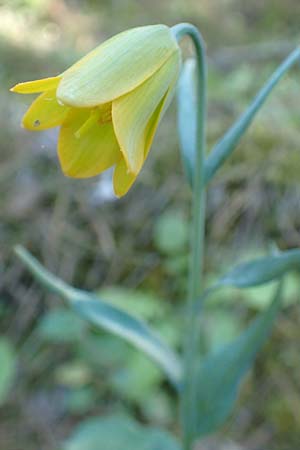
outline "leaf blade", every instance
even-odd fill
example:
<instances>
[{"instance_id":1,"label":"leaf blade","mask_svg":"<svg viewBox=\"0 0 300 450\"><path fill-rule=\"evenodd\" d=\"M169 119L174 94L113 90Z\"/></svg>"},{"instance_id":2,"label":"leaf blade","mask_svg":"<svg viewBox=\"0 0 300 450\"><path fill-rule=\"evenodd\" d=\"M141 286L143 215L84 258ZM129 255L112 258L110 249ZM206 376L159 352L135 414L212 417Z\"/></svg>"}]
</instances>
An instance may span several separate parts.
<instances>
[{"instance_id":1,"label":"leaf blade","mask_svg":"<svg viewBox=\"0 0 300 450\"><path fill-rule=\"evenodd\" d=\"M205 163L205 184L210 181L226 159L229 157L240 141L243 135L251 125L256 115L263 105L272 91L285 74L300 58L300 47L297 47L281 64L274 72L269 79L258 93L247 109L233 125L217 143L208 156Z\"/></svg>"},{"instance_id":2,"label":"leaf blade","mask_svg":"<svg viewBox=\"0 0 300 450\"><path fill-rule=\"evenodd\" d=\"M149 356L165 373L176 389L179 389L181 377L181 363L176 354L172 349L168 347L144 321L138 319L121 309L109 304L95 295L73 288L49 272L26 250L20 246L15 247L16 254L40 283L50 291L64 298L77 313L92 325L103 329L121 337Z\"/></svg>"},{"instance_id":3,"label":"leaf blade","mask_svg":"<svg viewBox=\"0 0 300 450\"><path fill-rule=\"evenodd\" d=\"M231 286L239 288L247 288L261 285L273 281L282 276L287 272L298 267L300 270L300 249L288 250L290 251L281 252L275 255L260 258L238 265L222 277L217 283L218 286Z\"/></svg>"},{"instance_id":4,"label":"leaf blade","mask_svg":"<svg viewBox=\"0 0 300 450\"><path fill-rule=\"evenodd\" d=\"M248 327L236 340L211 354L209 354L198 368L198 388L195 400L199 406L197 410L198 414L196 418L194 433L198 437L212 432L221 425L222 425L232 410L238 393L238 389L243 378L253 363L257 354L265 343L272 331L273 325L281 306L282 283L280 282L274 297L268 309L252 322Z\"/></svg>"}]
</instances>

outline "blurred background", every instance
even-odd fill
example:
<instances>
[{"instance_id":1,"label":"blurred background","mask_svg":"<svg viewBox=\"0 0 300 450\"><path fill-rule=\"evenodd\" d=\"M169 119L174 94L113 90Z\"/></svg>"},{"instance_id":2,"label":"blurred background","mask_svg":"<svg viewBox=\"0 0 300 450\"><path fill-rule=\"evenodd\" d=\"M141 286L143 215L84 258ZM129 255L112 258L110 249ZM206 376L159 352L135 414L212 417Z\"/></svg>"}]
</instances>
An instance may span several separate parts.
<instances>
[{"instance_id":1,"label":"blurred background","mask_svg":"<svg viewBox=\"0 0 300 450\"><path fill-rule=\"evenodd\" d=\"M152 323L173 346L178 346L182 338L181 321L186 285L190 191L184 181L174 124L176 119L175 105L169 110L160 127L148 160L137 182L126 197L116 201L112 191L110 174L84 181L66 179L61 173L56 155L57 129L35 134L22 130L19 121L33 98L9 93L9 88L18 82L57 74L111 35L134 26L158 23L171 25L188 20L199 27L206 41L209 60L209 112L208 135L210 148L243 110L278 64L299 42L300 3L296 0L254 0L247 2L240 0L84 0L0 0L0 359L0 448L4 450L59 450L81 422L95 416L128 411L141 422L157 424L178 432L176 403L173 393L158 370L150 362L121 341L106 334L97 333L63 307L61 300L44 292L18 262L12 251L14 244L22 243L52 271L75 286L95 291L107 300L119 305ZM296 69L288 74L268 101L234 155L217 175L208 193L207 224L206 279L208 285L235 262L267 253L272 245L286 250L300 245L300 69ZM292 275L287 280L284 310L268 343L243 387L234 414L218 434L202 443L200 450L297 450L300 442L300 340L299 277ZM249 320L268 304L273 286L239 292L231 289L213 297L206 310L205 328L208 345L213 350L236 336Z\"/></svg>"}]
</instances>

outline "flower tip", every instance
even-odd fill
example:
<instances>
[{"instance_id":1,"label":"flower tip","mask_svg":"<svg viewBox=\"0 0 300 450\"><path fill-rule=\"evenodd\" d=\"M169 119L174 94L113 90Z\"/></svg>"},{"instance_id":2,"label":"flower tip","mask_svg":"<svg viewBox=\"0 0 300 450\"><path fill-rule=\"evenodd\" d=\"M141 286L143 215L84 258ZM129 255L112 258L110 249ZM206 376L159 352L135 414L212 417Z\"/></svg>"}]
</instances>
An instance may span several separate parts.
<instances>
[{"instance_id":1,"label":"flower tip","mask_svg":"<svg viewBox=\"0 0 300 450\"><path fill-rule=\"evenodd\" d=\"M123 196L125 195L120 193L119 193L114 190L114 195L119 199Z\"/></svg>"},{"instance_id":2,"label":"flower tip","mask_svg":"<svg viewBox=\"0 0 300 450\"><path fill-rule=\"evenodd\" d=\"M26 86L27 88L27 82L23 83L23 82L19 83L18 83L9 89L10 93L11 92L22 94L27 93Z\"/></svg>"},{"instance_id":3,"label":"flower tip","mask_svg":"<svg viewBox=\"0 0 300 450\"><path fill-rule=\"evenodd\" d=\"M125 189L125 190L120 188L120 186L116 186L114 182L114 184L113 188L114 194L118 199L120 199L126 195L129 189Z\"/></svg>"},{"instance_id":4,"label":"flower tip","mask_svg":"<svg viewBox=\"0 0 300 450\"><path fill-rule=\"evenodd\" d=\"M38 119L34 119L34 120L26 115L25 115L21 123L21 127L24 129L31 131L39 131L41 130L40 125L41 127L41 121Z\"/></svg>"},{"instance_id":5,"label":"flower tip","mask_svg":"<svg viewBox=\"0 0 300 450\"><path fill-rule=\"evenodd\" d=\"M87 178L81 174L76 169L73 164L67 164L66 162L60 161L60 167L62 172L65 177L75 179L80 179Z\"/></svg>"},{"instance_id":6,"label":"flower tip","mask_svg":"<svg viewBox=\"0 0 300 450\"><path fill-rule=\"evenodd\" d=\"M62 172L65 177L70 178L76 178L72 173L72 172L69 168L61 166L63 165L61 163L60 166Z\"/></svg>"}]
</instances>

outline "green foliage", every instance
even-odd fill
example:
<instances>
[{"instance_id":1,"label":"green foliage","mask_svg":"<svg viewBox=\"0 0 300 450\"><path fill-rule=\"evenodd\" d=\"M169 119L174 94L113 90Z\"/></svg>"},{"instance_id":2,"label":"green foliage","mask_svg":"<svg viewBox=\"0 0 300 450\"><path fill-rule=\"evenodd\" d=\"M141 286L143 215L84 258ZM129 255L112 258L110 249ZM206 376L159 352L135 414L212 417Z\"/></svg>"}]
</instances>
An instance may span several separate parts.
<instances>
[{"instance_id":1,"label":"green foliage","mask_svg":"<svg viewBox=\"0 0 300 450\"><path fill-rule=\"evenodd\" d=\"M5 402L13 385L16 373L17 356L15 351L9 341L4 337L0 337L0 364L1 368L0 373L0 406Z\"/></svg>"},{"instance_id":2,"label":"green foliage","mask_svg":"<svg viewBox=\"0 0 300 450\"><path fill-rule=\"evenodd\" d=\"M257 95L251 104L233 126L229 129L212 150L207 159L205 166L205 170L206 182L210 181L216 172L235 149L243 136L251 124L257 113L261 108L271 92L280 80L293 65L298 62L300 55L300 49L296 48L280 66L276 70Z\"/></svg>"},{"instance_id":3,"label":"green foliage","mask_svg":"<svg viewBox=\"0 0 300 450\"><path fill-rule=\"evenodd\" d=\"M273 323L281 306L281 288L279 288L272 303L245 331L238 335L239 329L236 322L219 313L219 326L214 314L212 327L218 327L217 333L208 333L208 347L212 350L198 363L197 382L197 393L194 399L197 413L192 425L194 436L200 436L212 432L223 423L232 410L240 384L272 330ZM144 397L156 396L157 402L166 406L166 419L168 416L168 405L160 394L155 396L162 381L162 373L142 356L123 346L122 342L116 342L117 354L112 349L111 344L105 342L103 355L103 347L100 336L90 336L82 342L79 348L82 355L87 354L89 360L98 359L106 353L106 363L113 368L110 378L111 387L129 401L142 404ZM231 286L243 288L261 285L283 276L291 269L298 268L299 262L299 250L293 250L280 253L272 256L260 258L241 264L222 277L212 288L207 290L206 297L216 288L223 286ZM46 271L23 249L18 249L18 254L34 273L53 290L57 290L75 306L74 310L95 326L107 320L114 321L114 316L106 315L106 311L98 310L99 298L66 286ZM138 317L154 323L160 320L159 300L151 295L118 288L111 288L101 292L106 294L108 302L103 303L117 313L117 325L120 312L127 313L131 321L132 313ZM86 390L92 378L91 369L81 360L75 361L60 367L56 374L57 381L72 388L75 393L74 403L70 402L69 407L77 412L93 406L92 397ZM57 323L63 326L69 318L63 311L56 311ZM46 331L45 335L57 341L50 325L39 328ZM113 326L105 324L99 328L114 330ZM145 415L152 415L151 409L143 408ZM49 320L43 322L51 325L51 315ZM79 393L76 404L76 389ZM98 362L105 363L105 357ZM80 308L83 303L84 307L83 313ZM122 333L115 333L122 338ZM79 329L83 325L79 322ZM223 346L227 339L228 344ZM140 303L142 297L144 302Z\"/></svg>"},{"instance_id":4,"label":"green foliage","mask_svg":"<svg viewBox=\"0 0 300 450\"><path fill-rule=\"evenodd\" d=\"M288 271L295 269L300 269L300 250L291 250L280 253L276 255L257 259L240 265L230 271L216 283L220 286L234 286L238 288L247 288L264 284L274 280L284 275Z\"/></svg>"},{"instance_id":5,"label":"green foliage","mask_svg":"<svg viewBox=\"0 0 300 450\"><path fill-rule=\"evenodd\" d=\"M17 254L42 284L68 301L73 310L82 318L86 320L89 324L99 329L109 331L114 334L121 337L145 352L164 370L173 384L178 387L181 377L181 364L175 353L148 327L146 323L140 320L120 309L102 300L97 296L93 294L75 289L65 283L61 280L50 273L28 252L20 246L16 247Z\"/></svg>"},{"instance_id":6,"label":"green foliage","mask_svg":"<svg viewBox=\"0 0 300 450\"><path fill-rule=\"evenodd\" d=\"M72 298L71 304L74 309L80 316L84 318L92 325L101 329L105 329L122 337L132 343L147 354L150 355L159 366L164 369L170 380L175 386L180 382L181 372L180 364L175 355L143 322L139 321L132 316L124 312L120 309L113 307L94 296L85 293L81 293Z\"/></svg>"},{"instance_id":7,"label":"green foliage","mask_svg":"<svg viewBox=\"0 0 300 450\"><path fill-rule=\"evenodd\" d=\"M139 408L145 418L152 421L158 421L162 424L169 424L174 414L174 408L171 397L163 392L162 386L164 379L162 372L142 354L138 353L122 340L112 335L92 331L86 326L82 330L82 324L87 324L71 311L63 308L56 308L50 312L45 314L38 327L40 337L56 345L60 342L68 346L71 351L67 361L56 366L54 374L54 381L68 389L65 395L65 406L71 414L83 414L88 411L92 411L96 404L104 401L103 397L108 390L121 398L129 404ZM97 294L105 298L109 303L152 323L170 344L176 345L180 339L180 331L179 322L173 317L167 303L148 292L115 287L101 289ZM71 324L70 330L74 335L72 340L66 330L74 315L75 322ZM102 381L98 383L100 373ZM171 320L165 320L169 315Z\"/></svg>"},{"instance_id":8,"label":"green foliage","mask_svg":"<svg viewBox=\"0 0 300 450\"><path fill-rule=\"evenodd\" d=\"M259 92L251 104L241 116L225 134L212 149L205 163L205 181L209 182L213 177L216 172L233 152L249 127L257 114L272 91L290 68L299 60L300 51L297 47L280 66L276 70ZM191 60L186 60L180 79L178 90L178 127L181 146L181 153L188 180L191 184L194 176L194 169L196 149L195 137L196 133L196 101L195 76L196 64ZM230 85L233 85L232 79ZM242 84L244 86L244 79Z\"/></svg>"},{"instance_id":9,"label":"green foliage","mask_svg":"<svg viewBox=\"0 0 300 450\"><path fill-rule=\"evenodd\" d=\"M201 436L216 430L225 420L231 412L237 395L238 389L245 375L253 363L256 356L266 341L272 331L273 325L281 306L281 285L280 285L273 300L266 312L262 313L240 336L231 343L206 356L198 366L197 379L198 386L195 401L198 407L197 410L198 414L195 420L194 427L195 436Z\"/></svg>"},{"instance_id":10,"label":"green foliage","mask_svg":"<svg viewBox=\"0 0 300 450\"><path fill-rule=\"evenodd\" d=\"M103 450L180 450L180 447L176 440L168 433L159 429L142 427L137 423L130 419L125 417L112 416L112 417L90 419L85 422L81 423L69 440L63 445L63 450L99 450L100 447Z\"/></svg>"}]
</instances>

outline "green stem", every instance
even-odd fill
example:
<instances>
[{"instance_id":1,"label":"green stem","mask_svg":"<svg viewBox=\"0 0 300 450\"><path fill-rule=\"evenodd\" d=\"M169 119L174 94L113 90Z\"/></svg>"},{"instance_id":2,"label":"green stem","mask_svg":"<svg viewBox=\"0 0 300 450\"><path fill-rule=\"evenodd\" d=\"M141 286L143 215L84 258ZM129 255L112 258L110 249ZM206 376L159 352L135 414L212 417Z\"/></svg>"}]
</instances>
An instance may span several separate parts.
<instances>
[{"instance_id":1,"label":"green stem","mask_svg":"<svg viewBox=\"0 0 300 450\"><path fill-rule=\"evenodd\" d=\"M189 276L187 326L185 339L184 356L185 365L184 376L184 387L182 391L181 406L184 450L191 450L195 435L195 424L196 404L195 400L196 374L196 370L198 343L198 323L199 317L195 313L195 307L196 301L200 298L202 290L203 257L204 249L205 215L204 161L205 159L205 133L206 111L206 72L205 45L201 35L196 27L190 24L179 24L172 28L172 30L177 40L185 36L189 36L192 40L195 48L197 65L197 97L198 101L197 106L197 151L194 174L195 173L193 189L191 244L191 255Z\"/></svg>"}]
</instances>

